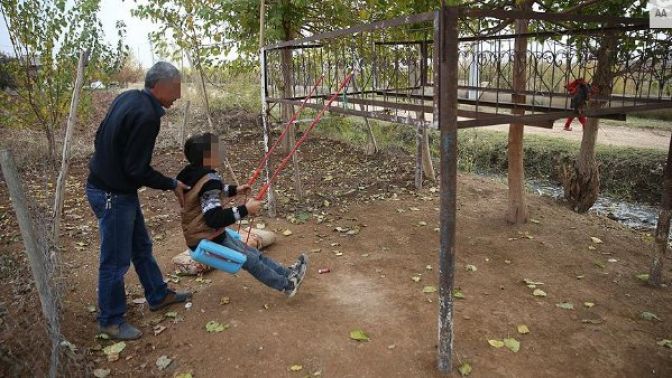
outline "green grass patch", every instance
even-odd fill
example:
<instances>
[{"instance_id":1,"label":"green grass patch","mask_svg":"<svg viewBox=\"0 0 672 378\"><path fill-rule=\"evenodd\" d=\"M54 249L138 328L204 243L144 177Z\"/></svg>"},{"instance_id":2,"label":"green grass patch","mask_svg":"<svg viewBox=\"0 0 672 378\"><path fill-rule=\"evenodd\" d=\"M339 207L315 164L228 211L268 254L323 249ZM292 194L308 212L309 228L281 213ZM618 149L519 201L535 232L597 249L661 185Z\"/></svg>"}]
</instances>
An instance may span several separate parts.
<instances>
[{"instance_id":1,"label":"green grass patch","mask_svg":"<svg viewBox=\"0 0 672 378\"><path fill-rule=\"evenodd\" d=\"M626 122L606 119L601 120L601 125L626 127L642 129L665 130L672 130L672 110L660 110L660 111L633 113L632 115L628 115Z\"/></svg>"},{"instance_id":2,"label":"green grass patch","mask_svg":"<svg viewBox=\"0 0 672 378\"><path fill-rule=\"evenodd\" d=\"M659 202L662 188L662 174L667 155L666 151L652 149L596 145L596 158L599 164L601 189L603 193L620 199L654 204ZM460 130L458 139L460 151L458 165L461 170L469 172L493 174L507 174L507 136L505 132L479 130ZM550 180L559 182L559 169L563 164L571 162L578 154L580 145L576 142L545 136L526 134L524 142L524 163L527 178Z\"/></svg>"}]
</instances>

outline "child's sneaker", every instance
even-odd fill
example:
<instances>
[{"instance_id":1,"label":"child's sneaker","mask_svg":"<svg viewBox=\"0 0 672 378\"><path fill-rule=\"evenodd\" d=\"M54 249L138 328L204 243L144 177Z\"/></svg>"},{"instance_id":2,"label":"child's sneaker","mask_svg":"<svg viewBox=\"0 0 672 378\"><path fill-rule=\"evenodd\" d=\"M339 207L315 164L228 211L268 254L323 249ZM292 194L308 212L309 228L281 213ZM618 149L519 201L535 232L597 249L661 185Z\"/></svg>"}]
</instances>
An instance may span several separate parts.
<instances>
[{"instance_id":1,"label":"child's sneaker","mask_svg":"<svg viewBox=\"0 0 672 378\"><path fill-rule=\"evenodd\" d=\"M307 257L305 254L301 254L297 259L297 261L293 264L287 267L287 269L291 271L296 270L302 265L307 263L308 258Z\"/></svg>"},{"instance_id":2,"label":"child's sneaker","mask_svg":"<svg viewBox=\"0 0 672 378\"><path fill-rule=\"evenodd\" d=\"M289 267L290 272L288 276L288 279L290 283L290 287L285 291L290 298L294 296L298 290L304 279L307 271L308 265L308 258L305 254L301 254L298 259L296 263Z\"/></svg>"}]
</instances>

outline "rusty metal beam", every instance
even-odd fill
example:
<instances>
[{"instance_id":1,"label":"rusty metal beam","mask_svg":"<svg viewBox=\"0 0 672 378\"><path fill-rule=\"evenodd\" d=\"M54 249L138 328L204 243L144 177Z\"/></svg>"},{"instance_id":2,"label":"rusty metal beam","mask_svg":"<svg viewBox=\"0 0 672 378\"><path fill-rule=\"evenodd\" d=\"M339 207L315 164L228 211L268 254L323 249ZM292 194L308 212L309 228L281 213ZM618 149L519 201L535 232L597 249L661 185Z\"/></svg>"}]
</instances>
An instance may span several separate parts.
<instances>
[{"instance_id":1,"label":"rusty metal beam","mask_svg":"<svg viewBox=\"0 0 672 378\"><path fill-rule=\"evenodd\" d=\"M474 86L458 85L459 89L477 90L482 92L501 93L514 95L517 94L530 95L538 97L564 97L569 98L570 96L566 93L553 92L531 91L528 90L517 93L511 89L505 88L497 88ZM597 100L617 102L650 103L654 103L667 102L672 104L672 97L649 98L639 97L633 97L613 94L609 96L594 96L590 97ZM426 100L431 100L433 96L428 94L400 93L401 89L391 89L389 90L368 91L381 95L401 97L420 98Z\"/></svg>"},{"instance_id":2,"label":"rusty metal beam","mask_svg":"<svg viewBox=\"0 0 672 378\"><path fill-rule=\"evenodd\" d=\"M348 103L374 106L409 111L432 113L434 107L427 105L415 104L411 103L393 102L378 100L374 100L353 98L349 98L346 100ZM339 98L334 101L342 102L343 98Z\"/></svg>"},{"instance_id":3,"label":"rusty metal beam","mask_svg":"<svg viewBox=\"0 0 672 378\"><path fill-rule=\"evenodd\" d=\"M612 26L600 28L575 28L553 31L536 32L518 33L499 35L473 36L467 37L461 37L458 41L463 42L483 41L511 39L522 37L532 38L574 35L595 35L613 31L633 31L649 29L648 23L637 23L627 26ZM403 41L380 41L373 43L378 46L393 46L397 45L401 46L422 44L422 40L405 40ZM433 43L433 40L428 40L427 43Z\"/></svg>"},{"instance_id":4,"label":"rusty metal beam","mask_svg":"<svg viewBox=\"0 0 672 378\"><path fill-rule=\"evenodd\" d=\"M319 48L323 47L323 44L312 44L308 45L295 45L280 47L273 50L279 50L288 49L292 50L299 49L306 49Z\"/></svg>"},{"instance_id":5,"label":"rusty metal beam","mask_svg":"<svg viewBox=\"0 0 672 378\"><path fill-rule=\"evenodd\" d=\"M514 109L516 108L528 111L541 112L545 113L552 112L558 112L567 111L567 108L553 107L544 105L544 106L525 104L519 104L507 102L499 102L476 100L458 98L459 105L477 105L480 107L490 107L494 108L498 107L508 109ZM625 114L613 114L602 117L601 118L623 121L625 121ZM492 114L494 113L481 112L485 114Z\"/></svg>"},{"instance_id":6,"label":"rusty metal beam","mask_svg":"<svg viewBox=\"0 0 672 378\"><path fill-rule=\"evenodd\" d=\"M357 25L349 28L336 30L328 32L316 34L308 37L278 43L264 47L265 51L277 49L290 46L299 46L304 43L320 40L338 38L336 37L351 36L357 33L367 32L418 23L423 22L432 21L434 17L433 11L409 16L404 16L392 19L370 23Z\"/></svg>"},{"instance_id":7,"label":"rusty metal beam","mask_svg":"<svg viewBox=\"0 0 672 378\"><path fill-rule=\"evenodd\" d=\"M516 33L512 34L487 36L477 36L460 38L460 42L486 41L512 39L523 37L528 38L546 38L555 36L578 35L584 36L601 34L605 32L617 32L645 30L649 28L648 24L638 24L626 26L595 28L578 28L566 29L557 31L539 32Z\"/></svg>"},{"instance_id":8,"label":"rusty metal beam","mask_svg":"<svg viewBox=\"0 0 672 378\"><path fill-rule=\"evenodd\" d=\"M557 112L521 115L507 115L503 114L490 117L482 117L477 119L458 121L458 127L463 128L486 126L499 124L516 123L534 123L565 118L577 115L572 111ZM586 109L584 115L588 117L605 118L604 116L624 114L635 112L668 108L672 108L672 104L655 103L657 104L652 104L623 107L617 107L593 109Z\"/></svg>"},{"instance_id":9,"label":"rusty metal beam","mask_svg":"<svg viewBox=\"0 0 672 378\"><path fill-rule=\"evenodd\" d=\"M591 22L609 24L620 24L627 25L648 23L648 18L635 18L601 15L577 15L573 14L532 12L514 10L494 9L490 10L467 8L460 8L460 18L482 18L487 17L496 18L504 20L509 19L525 19L532 20L555 21Z\"/></svg>"},{"instance_id":10,"label":"rusty metal beam","mask_svg":"<svg viewBox=\"0 0 672 378\"><path fill-rule=\"evenodd\" d=\"M435 107L428 105L416 104L354 98L348 98L347 102L353 104L371 106L415 112L433 113ZM483 125L460 124L467 121L460 121L459 128L473 127L496 124L504 124L509 122L511 114L502 114L483 111L474 111L462 109L457 110L459 117L470 118L475 121L483 122ZM546 128L553 128L553 121L562 117L553 116L542 120L527 120L523 121L524 125ZM407 122L408 117L399 117L397 116L395 120L383 112L363 112L371 117L390 122L397 122L401 119L401 123L417 125L416 124ZM625 121L625 114L617 113L603 116L599 118L611 119ZM359 114L352 114L350 109L339 108L333 105L328 109L331 111L354 115L361 115ZM567 113L567 110L563 108L544 108L542 110L555 112L552 114L563 113ZM510 108L521 107L527 110L534 108L530 105L522 105L511 103L506 103ZM493 107L497 105L506 108L502 103L488 102L481 102L480 105ZM458 98L459 104L465 104L469 105L476 100L467 100ZM291 103L277 98L269 98L268 102L272 103L281 102ZM299 104L300 106L301 101L295 100L290 100L292 104ZM334 102L343 102L342 98L336 98ZM314 103L312 107L318 108ZM535 110L540 110L538 106ZM341 109L345 111L335 110Z\"/></svg>"},{"instance_id":11,"label":"rusty metal beam","mask_svg":"<svg viewBox=\"0 0 672 378\"><path fill-rule=\"evenodd\" d=\"M328 111L336 113L361 117L366 117L376 119L387 122L398 123L414 126L422 125L426 125L430 124L426 121L419 120L411 116L410 114L406 117L393 116L382 112L370 112L339 107L332 104L328 107ZM267 101L270 102L283 103L295 105L300 105L301 101L276 98L268 98ZM322 109L323 105L314 103L306 103L305 107L316 109Z\"/></svg>"}]
</instances>

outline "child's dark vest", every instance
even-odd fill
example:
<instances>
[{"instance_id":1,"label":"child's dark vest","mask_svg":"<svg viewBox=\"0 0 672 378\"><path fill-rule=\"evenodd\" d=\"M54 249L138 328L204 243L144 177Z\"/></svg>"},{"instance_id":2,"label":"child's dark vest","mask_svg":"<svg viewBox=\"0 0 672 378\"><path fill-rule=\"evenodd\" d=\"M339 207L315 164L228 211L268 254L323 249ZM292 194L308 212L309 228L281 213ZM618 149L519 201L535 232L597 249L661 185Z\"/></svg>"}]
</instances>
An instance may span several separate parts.
<instances>
[{"instance_id":1,"label":"child's dark vest","mask_svg":"<svg viewBox=\"0 0 672 378\"><path fill-rule=\"evenodd\" d=\"M205 175L195 183L189 191L185 193L184 206L181 213L182 217L181 222L184 236L187 246L192 247L197 245L201 240L206 239L211 240L218 236L224 232L224 228L218 229L210 228L205 222L200 201L199 193L203 186L209 179L208 175Z\"/></svg>"}]
</instances>

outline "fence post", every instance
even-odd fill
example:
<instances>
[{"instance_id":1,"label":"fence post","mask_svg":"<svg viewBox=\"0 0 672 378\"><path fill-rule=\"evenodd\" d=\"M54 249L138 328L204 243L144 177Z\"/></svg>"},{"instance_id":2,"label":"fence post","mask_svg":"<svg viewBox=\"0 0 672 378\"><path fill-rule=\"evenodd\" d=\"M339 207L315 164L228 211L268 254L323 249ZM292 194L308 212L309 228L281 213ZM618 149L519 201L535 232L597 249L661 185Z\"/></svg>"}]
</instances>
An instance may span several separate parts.
<instances>
[{"instance_id":1,"label":"fence post","mask_svg":"<svg viewBox=\"0 0 672 378\"><path fill-rule=\"evenodd\" d=\"M50 264L46 254L47 249L37 236L27 203L24 189L19 177L17 169L11 153L3 148L0 152L0 164L9 192L14 210L16 215L24 245L31 269L40 301L43 314L47 324L49 335L52 341L51 363L49 377L55 377L58 365L58 351L60 332L58 321L58 306L57 297L53 287L50 283L50 276L48 268Z\"/></svg>"}]
</instances>

